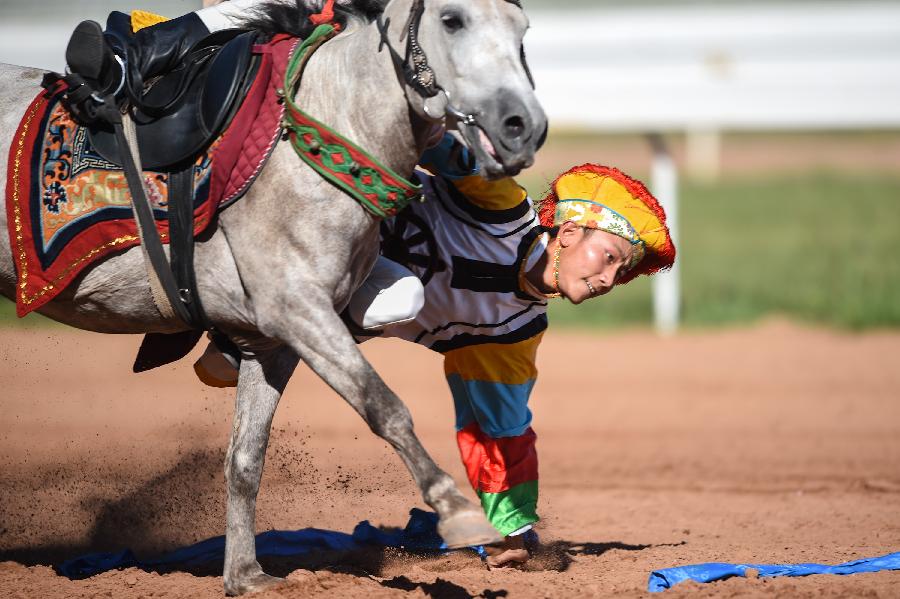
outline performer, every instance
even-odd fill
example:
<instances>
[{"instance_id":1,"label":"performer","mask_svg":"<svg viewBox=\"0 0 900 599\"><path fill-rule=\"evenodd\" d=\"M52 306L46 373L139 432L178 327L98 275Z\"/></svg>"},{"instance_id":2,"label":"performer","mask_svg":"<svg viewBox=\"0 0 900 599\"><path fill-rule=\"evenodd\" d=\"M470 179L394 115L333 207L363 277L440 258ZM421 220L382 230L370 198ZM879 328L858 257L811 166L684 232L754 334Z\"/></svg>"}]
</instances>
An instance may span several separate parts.
<instances>
[{"instance_id":1,"label":"performer","mask_svg":"<svg viewBox=\"0 0 900 599\"><path fill-rule=\"evenodd\" d=\"M560 296L575 304L603 295L640 275L649 275L674 264L675 250L665 224L664 211L642 184L615 169L590 164L574 167L557 178L543 201L536 207L512 179L487 182L467 167L467 152L448 134L437 147L426 152L421 162L436 175L418 172L427 201L413 204L396 217L382 222L382 255L370 276L354 295L344 317L359 342L375 336L397 337L421 344L444 355L445 375L455 403L458 448L470 481L491 523L507 538L503 546L487 548L491 567L521 563L529 559L525 534L537 522L538 464L528 400L536 379L535 355L547 325L547 299ZM236 356L230 364L211 346L194 368L203 381L216 386L233 386L237 380Z\"/></svg>"}]
</instances>

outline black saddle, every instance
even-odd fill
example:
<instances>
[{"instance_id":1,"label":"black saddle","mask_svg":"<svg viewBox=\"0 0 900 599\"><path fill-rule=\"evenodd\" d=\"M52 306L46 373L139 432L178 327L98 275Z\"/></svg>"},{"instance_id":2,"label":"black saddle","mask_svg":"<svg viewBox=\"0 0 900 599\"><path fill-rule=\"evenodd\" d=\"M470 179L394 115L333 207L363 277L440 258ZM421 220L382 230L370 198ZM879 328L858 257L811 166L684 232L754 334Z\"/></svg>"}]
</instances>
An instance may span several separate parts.
<instances>
[{"instance_id":1,"label":"black saddle","mask_svg":"<svg viewBox=\"0 0 900 599\"><path fill-rule=\"evenodd\" d=\"M194 46L178 67L154 80L147 88L133 115L136 128L141 161L144 169L166 171L172 166L196 157L227 127L240 105L255 77L260 60L251 52L257 37L257 31L226 30L211 34ZM88 129L91 144L102 157L115 164L123 165L113 127L98 124Z\"/></svg>"}]
</instances>

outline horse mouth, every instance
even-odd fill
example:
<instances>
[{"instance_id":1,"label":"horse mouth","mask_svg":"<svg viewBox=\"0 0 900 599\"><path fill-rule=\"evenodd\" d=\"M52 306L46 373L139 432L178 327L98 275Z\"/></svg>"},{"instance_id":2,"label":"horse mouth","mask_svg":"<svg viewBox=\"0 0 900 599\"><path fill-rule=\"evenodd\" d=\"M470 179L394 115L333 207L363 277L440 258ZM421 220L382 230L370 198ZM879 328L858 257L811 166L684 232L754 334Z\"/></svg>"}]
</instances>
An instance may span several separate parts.
<instances>
[{"instance_id":1,"label":"horse mouth","mask_svg":"<svg viewBox=\"0 0 900 599\"><path fill-rule=\"evenodd\" d=\"M499 178L505 176L515 176L522 170L520 165L505 165L499 152L487 133L479 125L467 125L460 123L460 128L469 147L475 154L477 161L482 166L482 174L489 179Z\"/></svg>"},{"instance_id":2,"label":"horse mouth","mask_svg":"<svg viewBox=\"0 0 900 599\"><path fill-rule=\"evenodd\" d=\"M493 144L490 139L481 127L476 127L479 140L479 144L483 152L489 155L494 161L499 163L500 159Z\"/></svg>"}]
</instances>

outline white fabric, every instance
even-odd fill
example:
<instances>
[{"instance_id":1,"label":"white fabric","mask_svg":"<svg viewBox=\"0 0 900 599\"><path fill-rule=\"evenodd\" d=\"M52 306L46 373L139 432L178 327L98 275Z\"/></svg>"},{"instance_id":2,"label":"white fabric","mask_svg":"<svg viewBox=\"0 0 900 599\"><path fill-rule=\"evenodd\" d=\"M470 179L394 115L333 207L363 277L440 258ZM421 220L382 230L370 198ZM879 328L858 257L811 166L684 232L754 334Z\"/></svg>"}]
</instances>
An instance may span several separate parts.
<instances>
[{"instance_id":1,"label":"white fabric","mask_svg":"<svg viewBox=\"0 0 900 599\"><path fill-rule=\"evenodd\" d=\"M511 537L518 536L533 529L533 524L527 524L521 528L516 530L506 535Z\"/></svg>"},{"instance_id":2,"label":"white fabric","mask_svg":"<svg viewBox=\"0 0 900 599\"><path fill-rule=\"evenodd\" d=\"M366 330L377 330L389 325L400 324L414 320L424 304L425 295L424 288L419 278L409 270L401 265L379 255L371 272L359 289L353 294L348 307L349 314L353 321Z\"/></svg>"}]
</instances>

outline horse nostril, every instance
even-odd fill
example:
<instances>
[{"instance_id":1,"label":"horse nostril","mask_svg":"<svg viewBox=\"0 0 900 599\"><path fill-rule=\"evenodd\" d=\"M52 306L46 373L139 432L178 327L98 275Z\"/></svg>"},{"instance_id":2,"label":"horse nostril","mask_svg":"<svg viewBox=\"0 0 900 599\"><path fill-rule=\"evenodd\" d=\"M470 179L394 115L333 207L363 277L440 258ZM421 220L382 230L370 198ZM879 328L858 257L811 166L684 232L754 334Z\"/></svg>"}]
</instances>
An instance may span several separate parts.
<instances>
[{"instance_id":1,"label":"horse nostril","mask_svg":"<svg viewBox=\"0 0 900 599\"><path fill-rule=\"evenodd\" d=\"M505 137L512 139L520 137L525 130L525 123L522 117L517 115L509 117L504 121L503 125Z\"/></svg>"}]
</instances>

